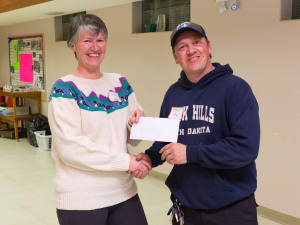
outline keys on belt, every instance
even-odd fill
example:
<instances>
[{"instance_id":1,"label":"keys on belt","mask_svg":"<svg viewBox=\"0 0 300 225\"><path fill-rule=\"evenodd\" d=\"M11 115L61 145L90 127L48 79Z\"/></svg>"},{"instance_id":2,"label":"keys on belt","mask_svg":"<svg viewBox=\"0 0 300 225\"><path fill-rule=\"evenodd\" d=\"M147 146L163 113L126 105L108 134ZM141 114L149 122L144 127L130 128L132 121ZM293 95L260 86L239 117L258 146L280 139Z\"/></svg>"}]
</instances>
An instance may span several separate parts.
<instances>
[{"instance_id":1,"label":"keys on belt","mask_svg":"<svg viewBox=\"0 0 300 225\"><path fill-rule=\"evenodd\" d=\"M172 222L174 216L176 220L176 221L180 223L180 225L183 225L184 223L184 214L182 210L182 207L181 203L178 203L177 199L176 202L173 203L173 205L168 212L167 215L170 215L171 213L170 221Z\"/></svg>"}]
</instances>

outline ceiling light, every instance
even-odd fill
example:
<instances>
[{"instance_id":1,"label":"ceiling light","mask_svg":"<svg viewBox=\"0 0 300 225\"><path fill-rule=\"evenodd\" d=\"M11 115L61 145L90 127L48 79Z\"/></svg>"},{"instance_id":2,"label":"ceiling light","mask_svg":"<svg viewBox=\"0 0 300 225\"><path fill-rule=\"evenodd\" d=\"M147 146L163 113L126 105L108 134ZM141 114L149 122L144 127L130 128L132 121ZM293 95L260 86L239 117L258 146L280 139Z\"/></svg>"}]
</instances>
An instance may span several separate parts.
<instances>
[{"instance_id":1,"label":"ceiling light","mask_svg":"<svg viewBox=\"0 0 300 225\"><path fill-rule=\"evenodd\" d=\"M220 7L219 8L219 12L222 13L226 11L227 10L226 6L225 1L222 1L222 3Z\"/></svg>"}]
</instances>

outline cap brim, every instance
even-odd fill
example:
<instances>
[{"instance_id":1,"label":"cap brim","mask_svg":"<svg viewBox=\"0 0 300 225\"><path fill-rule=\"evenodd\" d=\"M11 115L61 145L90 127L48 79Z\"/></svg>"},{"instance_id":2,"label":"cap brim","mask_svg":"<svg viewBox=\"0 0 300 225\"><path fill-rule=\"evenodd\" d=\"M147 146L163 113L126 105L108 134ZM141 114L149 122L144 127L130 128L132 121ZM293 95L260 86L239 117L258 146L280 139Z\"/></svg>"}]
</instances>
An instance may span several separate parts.
<instances>
[{"instance_id":1,"label":"cap brim","mask_svg":"<svg viewBox=\"0 0 300 225\"><path fill-rule=\"evenodd\" d=\"M207 37L201 33L197 30L191 27L185 27L183 28L179 29L181 30L176 31L172 38L171 43L172 48L174 47L176 40L179 34L180 34L186 31L191 30L189 31L194 31L200 35L204 37Z\"/></svg>"}]
</instances>

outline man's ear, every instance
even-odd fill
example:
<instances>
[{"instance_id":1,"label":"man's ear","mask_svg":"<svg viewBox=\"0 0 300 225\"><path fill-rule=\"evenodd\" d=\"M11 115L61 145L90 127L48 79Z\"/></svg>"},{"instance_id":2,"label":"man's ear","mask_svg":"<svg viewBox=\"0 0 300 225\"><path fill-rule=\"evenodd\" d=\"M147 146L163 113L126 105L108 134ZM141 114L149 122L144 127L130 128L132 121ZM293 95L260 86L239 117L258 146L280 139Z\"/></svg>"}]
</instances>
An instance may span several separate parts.
<instances>
[{"instance_id":1,"label":"man's ear","mask_svg":"<svg viewBox=\"0 0 300 225\"><path fill-rule=\"evenodd\" d=\"M210 42L208 40L208 46L210 57L212 53L213 52L212 49Z\"/></svg>"}]
</instances>

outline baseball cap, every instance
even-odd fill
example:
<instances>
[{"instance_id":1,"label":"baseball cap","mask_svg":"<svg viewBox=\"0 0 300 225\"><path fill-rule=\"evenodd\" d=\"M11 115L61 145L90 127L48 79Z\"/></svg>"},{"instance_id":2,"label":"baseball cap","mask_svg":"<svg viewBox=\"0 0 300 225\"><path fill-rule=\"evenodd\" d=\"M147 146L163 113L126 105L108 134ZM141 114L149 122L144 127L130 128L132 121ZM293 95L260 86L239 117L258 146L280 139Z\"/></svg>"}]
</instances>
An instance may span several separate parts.
<instances>
[{"instance_id":1,"label":"baseball cap","mask_svg":"<svg viewBox=\"0 0 300 225\"><path fill-rule=\"evenodd\" d=\"M202 26L199 25L195 23L189 22L184 22L180 24L173 30L173 31L170 37L171 45L173 49L176 40L179 34L185 31L190 30L194 31L201 35L207 39L207 37L205 31Z\"/></svg>"}]
</instances>

